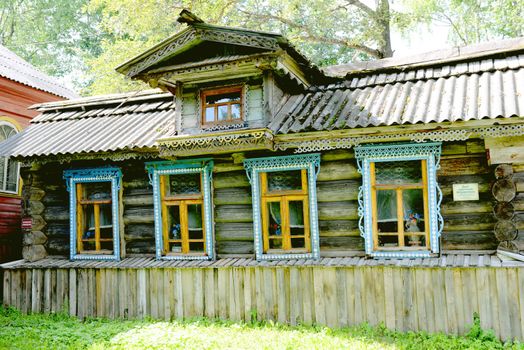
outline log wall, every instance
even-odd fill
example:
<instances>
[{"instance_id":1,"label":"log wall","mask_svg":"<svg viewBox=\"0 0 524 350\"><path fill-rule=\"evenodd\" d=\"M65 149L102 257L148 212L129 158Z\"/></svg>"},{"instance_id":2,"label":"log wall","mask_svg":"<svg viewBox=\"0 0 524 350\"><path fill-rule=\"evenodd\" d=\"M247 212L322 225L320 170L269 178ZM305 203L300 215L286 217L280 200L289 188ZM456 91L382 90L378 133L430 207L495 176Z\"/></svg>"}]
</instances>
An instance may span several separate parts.
<instances>
[{"instance_id":1,"label":"log wall","mask_svg":"<svg viewBox=\"0 0 524 350\"><path fill-rule=\"evenodd\" d=\"M494 236L493 198L491 194L491 185L494 180L492 167L488 166L483 142L478 139L465 142L444 143L440 169L437 175L443 194L441 209L445 224L442 239L442 250L492 250L497 248L497 241ZM352 149L323 152L317 184L321 255L326 256L346 256L363 254L363 240L360 236L358 226L358 190L361 185L361 178ZM218 256L252 256L254 252L252 221L251 187L242 164L244 157L268 156L268 153L257 153L214 156L213 184L215 235ZM64 165L48 164L25 173L32 178L31 196L30 207L34 222L33 231L43 232L47 238L45 246L49 255L68 255L69 245L69 219L68 194L62 175ZM153 192L142 161L131 160L111 164L122 168L123 176L123 241L125 254L152 254L154 250ZM453 202L452 187L453 183L478 183L480 194L479 201ZM524 227L524 166L515 166L515 179L518 189L518 194L514 201L517 213L515 219L520 230ZM91 167L109 164L98 162L73 163L67 167ZM519 238L524 240L522 233Z\"/></svg>"},{"instance_id":2,"label":"log wall","mask_svg":"<svg viewBox=\"0 0 524 350\"><path fill-rule=\"evenodd\" d=\"M524 268L484 267L463 268L378 266L280 266L230 267L181 268L33 268L4 270L4 304L17 308L25 313L38 312L50 313L64 311L79 317L140 318L147 316L160 319L203 317L250 321L254 314L258 320L272 320L293 325L297 323L326 325L332 327L351 326L366 322L374 326L382 323L389 328L404 331L444 332L448 334L464 334L473 320L473 314L478 312L483 328L492 329L503 339L524 339Z\"/></svg>"}]
</instances>

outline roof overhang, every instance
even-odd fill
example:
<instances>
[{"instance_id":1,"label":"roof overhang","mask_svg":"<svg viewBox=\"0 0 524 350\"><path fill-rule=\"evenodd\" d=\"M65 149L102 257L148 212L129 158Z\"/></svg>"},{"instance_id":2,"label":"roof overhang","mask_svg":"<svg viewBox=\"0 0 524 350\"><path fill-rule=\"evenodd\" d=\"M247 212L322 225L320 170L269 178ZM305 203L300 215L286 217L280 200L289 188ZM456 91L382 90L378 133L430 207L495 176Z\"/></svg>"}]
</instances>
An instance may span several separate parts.
<instances>
[{"instance_id":1,"label":"roof overhang","mask_svg":"<svg viewBox=\"0 0 524 350\"><path fill-rule=\"evenodd\" d=\"M263 128L259 129L239 130L196 135L178 136L159 139L157 142L159 148L160 156L166 158L182 156L188 156L210 154L215 154L259 150L274 150L273 134L269 129Z\"/></svg>"}]
</instances>

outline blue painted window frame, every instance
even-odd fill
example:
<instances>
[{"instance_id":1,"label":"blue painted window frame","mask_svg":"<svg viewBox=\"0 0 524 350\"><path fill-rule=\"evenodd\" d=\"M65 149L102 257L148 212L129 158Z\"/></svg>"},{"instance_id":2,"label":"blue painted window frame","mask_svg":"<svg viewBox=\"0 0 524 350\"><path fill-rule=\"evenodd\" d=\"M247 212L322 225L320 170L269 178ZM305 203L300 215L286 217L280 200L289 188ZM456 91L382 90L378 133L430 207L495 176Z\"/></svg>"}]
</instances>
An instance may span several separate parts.
<instances>
[{"instance_id":1,"label":"blue painted window frame","mask_svg":"<svg viewBox=\"0 0 524 350\"><path fill-rule=\"evenodd\" d=\"M355 147L355 154L362 177L362 185L359 192L359 227L361 234L365 241L365 251L368 255L379 258L418 258L429 257L433 254L439 254L439 243L444 221L440 212L440 206L442 199L442 193L438 185L436 172L439 168L441 145L440 141L431 143L366 145ZM426 160L428 183L428 200L430 235L430 249L425 251L382 251L373 249L373 242L371 198L370 163L375 162L409 161L411 160Z\"/></svg>"},{"instance_id":2,"label":"blue painted window frame","mask_svg":"<svg viewBox=\"0 0 524 350\"><path fill-rule=\"evenodd\" d=\"M320 259L319 238L318 213L317 204L316 180L320 167L320 153L254 158L244 160L244 166L251 184L252 188L253 222L256 260L303 259L311 258L316 259ZM282 171L301 170L307 169L310 219L310 227L311 253L264 254L263 251L263 245L261 211L261 194L260 173Z\"/></svg>"},{"instance_id":3,"label":"blue painted window frame","mask_svg":"<svg viewBox=\"0 0 524 350\"><path fill-rule=\"evenodd\" d=\"M155 252L157 260L215 260L214 243L213 206L212 199L212 176L213 160L206 158L200 159L169 161L158 161L145 163L150 179L150 183L153 187L154 205L155 235ZM162 226L160 188L160 176L166 175L187 174L193 173L200 173L202 177L203 191L203 201L205 213L205 229L206 255L193 255L189 254L181 255L173 255L167 256L162 254L163 241Z\"/></svg>"},{"instance_id":4,"label":"blue painted window frame","mask_svg":"<svg viewBox=\"0 0 524 350\"><path fill-rule=\"evenodd\" d=\"M67 190L70 194L70 260L120 260L120 230L119 193L121 185L122 172L120 168L112 167L105 167L101 168L77 169L65 170L63 177L66 181ZM77 219L76 206L77 202L76 193L76 184L81 183L97 183L100 182L111 182L111 198L113 229L113 254L109 255L103 254L94 255L88 254L79 254L77 251Z\"/></svg>"}]
</instances>

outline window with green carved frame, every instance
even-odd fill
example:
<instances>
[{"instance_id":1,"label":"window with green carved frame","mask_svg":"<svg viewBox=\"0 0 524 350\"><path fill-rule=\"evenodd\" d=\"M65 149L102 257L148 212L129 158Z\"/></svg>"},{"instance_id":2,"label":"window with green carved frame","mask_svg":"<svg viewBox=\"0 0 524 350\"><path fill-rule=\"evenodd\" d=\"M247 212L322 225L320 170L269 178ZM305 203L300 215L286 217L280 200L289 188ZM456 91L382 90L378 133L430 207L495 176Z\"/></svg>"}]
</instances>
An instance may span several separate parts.
<instances>
[{"instance_id":1,"label":"window with green carved frame","mask_svg":"<svg viewBox=\"0 0 524 350\"><path fill-rule=\"evenodd\" d=\"M420 143L418 144L384 144L356 146L355 153L362 176L363 183L359 193L359 228L364 239L366 253L375 257L426 257L439 252L439 240L443 225L440 207L442 196L437 180L436 172L439 166L441 143Z\"/></svg>"},{"instance_id":2,"label":"window with green carved frame","mask_svg":"<svg viewBox=\"0 0 524 350\"><path fill-rule=\"evenodd\" d=\"M155 215L155 229L156 255L157 259L214 259L211 180L213 162L208 159L192 159L194 160L149 162L145 164L149 173L153 187Z\"/></svg>"}]
</instances>

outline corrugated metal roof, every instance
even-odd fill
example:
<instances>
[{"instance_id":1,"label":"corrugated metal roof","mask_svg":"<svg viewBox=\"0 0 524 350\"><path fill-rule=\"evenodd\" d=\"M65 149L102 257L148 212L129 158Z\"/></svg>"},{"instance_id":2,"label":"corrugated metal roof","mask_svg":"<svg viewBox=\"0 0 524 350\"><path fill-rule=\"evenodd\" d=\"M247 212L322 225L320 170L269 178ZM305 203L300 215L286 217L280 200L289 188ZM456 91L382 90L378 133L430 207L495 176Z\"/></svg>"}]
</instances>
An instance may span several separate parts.
<instances>
[{"instance_id":1,"label":"corrugated metal roof","mask_svg":"<svg viewBox=\"0 0 524 350\"><path fill-rule=\"evenodd\" d=\"M26 157L58 155L93 152L108 152L126 149L149 148L154 147L155 142L163 133L163 129L167 123L174 121L174 99L172 95L150 90L147 97L143 93L138 101L132 99L137 93L126 94L129 99L115 99L112 95L106 96L106 100L99 99L99 104L90 106L90 108L80 107L54 110L52 106L61 107L60 103L40 105L44 112L32 121L32 124L21 133L3 142L0 148L0 154L18 157Z\"/></svg>"},{"instance_id":2,"label":"corrugated metal roof","mask_svg":"<svg viewBox=\"0 0 524 350\"><path fill-rule=\"evenodd\" d=\"M60 84L57 80L39 71L33 66L2 45L0 45L0 76L23 84L64 98L75 98L79 97L76 93Z\"/></svg>"},{"instance_id":3,"label":"corrugated metal roof","mask_svg":"<svg viewBox=\"0 0 524 350\"><path fill-rule=\"evenodd\" d=\"M384 73L363 75L349 79L341 83L317 88L304 94L291 96L270 124L270 129L281 134L309 131L406 124L461 121L499 118L520 117L524 116L524 54L504 58L488 59L442 67L435 69L426 68L388 74Z\"/></svg>"}]
</instances>

